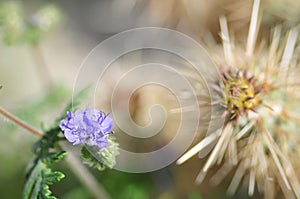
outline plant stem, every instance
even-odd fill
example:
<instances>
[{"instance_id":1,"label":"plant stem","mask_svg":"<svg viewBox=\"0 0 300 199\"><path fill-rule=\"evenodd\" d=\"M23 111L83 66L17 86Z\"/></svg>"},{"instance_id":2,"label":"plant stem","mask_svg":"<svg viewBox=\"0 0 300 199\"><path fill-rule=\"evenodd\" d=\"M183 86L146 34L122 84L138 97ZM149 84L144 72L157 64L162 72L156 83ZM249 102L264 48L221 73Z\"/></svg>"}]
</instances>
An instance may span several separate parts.
<instances>
[{"instance_id":1,"label":"plant stem","mask_svg":"<svg viewBox=\"0 0 300 199\"><path fill-rule=\"evenodd\" d=\"M2 115L19 126L20 126L25 129L32 133L33 134L39 136L39 137L43 137L44 134L38 130L31 126L15 116L10 113L4 109L5 108L0 107L0 114Z\"/></svg>"}]
</instances>

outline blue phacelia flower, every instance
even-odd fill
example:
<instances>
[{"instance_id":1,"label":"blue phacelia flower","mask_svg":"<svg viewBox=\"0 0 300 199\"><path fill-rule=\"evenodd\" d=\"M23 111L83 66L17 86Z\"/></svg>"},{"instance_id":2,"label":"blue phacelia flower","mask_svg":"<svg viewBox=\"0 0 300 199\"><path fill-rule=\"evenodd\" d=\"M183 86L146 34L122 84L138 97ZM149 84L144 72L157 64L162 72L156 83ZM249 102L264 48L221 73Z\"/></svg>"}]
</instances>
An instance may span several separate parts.
<instances>
[{"instance_id":1,"label":"blue phacelia flower","mask_svg":"<svg viewBox=\"0 0 300 199\"><path fill-rule=\"evenodd\" d=\"M82 144L86 144L92 146L96 146L100 149L105 148L108 144L108 135L112 133L111 129L113 124L112 122L112 118L107 115L100 110L92 109L87 109L85 110L78 110L74 113L70 112L71 111L67 112L67 118L61 121L60 126L61 130L64 132L64 135L69 142L73 143L73 145Z\"/></svg>"}]
</instances>

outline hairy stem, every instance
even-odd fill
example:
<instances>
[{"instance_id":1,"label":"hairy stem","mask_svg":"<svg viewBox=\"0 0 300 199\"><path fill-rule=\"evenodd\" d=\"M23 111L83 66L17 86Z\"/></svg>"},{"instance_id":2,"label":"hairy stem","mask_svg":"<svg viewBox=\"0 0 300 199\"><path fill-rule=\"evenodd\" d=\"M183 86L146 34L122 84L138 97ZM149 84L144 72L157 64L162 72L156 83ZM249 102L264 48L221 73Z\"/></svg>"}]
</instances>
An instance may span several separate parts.
<instances>
[{"instance_id":1,"label":"hairy stem","mask_svg":"<svg viewBox=\"0 0 300 199\"><path fill-rule=\"evenodd\" d=\"M8 119L17 125L27 130L33 134L39 136L39 137L43 137L44 134L40 131L31 126L15 116L10 113L4 109L5 108L0 107L0 114L4 116L4 117Z\"/></svg>"}]
</instances>

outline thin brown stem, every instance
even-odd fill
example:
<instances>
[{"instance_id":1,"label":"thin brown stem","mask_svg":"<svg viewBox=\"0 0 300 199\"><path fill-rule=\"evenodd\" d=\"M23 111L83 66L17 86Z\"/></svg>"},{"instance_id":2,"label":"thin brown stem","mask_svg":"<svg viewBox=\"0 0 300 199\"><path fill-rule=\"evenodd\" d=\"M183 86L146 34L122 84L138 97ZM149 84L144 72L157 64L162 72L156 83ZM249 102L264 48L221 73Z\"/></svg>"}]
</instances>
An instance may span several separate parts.
<instances>
[{"instance_id":1,"label":"thin brown stem","mask_svg":"<svg viewBox=\"0 0 300 199\"><path fill-rule=\"evenodd\" d=\"M38 130L31 126L15 116L10 113L1 107L0 108L0 114L2 115L19 126L27 130L33 134L39 136L39 137L43 137L44 134Z\"/></svg>"}]
</instances>

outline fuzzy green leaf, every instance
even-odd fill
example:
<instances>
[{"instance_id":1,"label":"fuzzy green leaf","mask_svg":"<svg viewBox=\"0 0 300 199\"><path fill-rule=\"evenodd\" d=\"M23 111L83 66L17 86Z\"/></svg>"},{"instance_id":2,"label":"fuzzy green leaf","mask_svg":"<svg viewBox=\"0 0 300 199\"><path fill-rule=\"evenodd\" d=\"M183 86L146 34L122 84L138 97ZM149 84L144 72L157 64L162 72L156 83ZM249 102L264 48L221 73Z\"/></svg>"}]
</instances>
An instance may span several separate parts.
<instances>
[{"instance_id":1,"label":"fuzzy green leaf","mask_svg":"<svg viewBox=\"0 0 300 199\"><path fill-rule=\"evenodd\" d=\"M42 192L41 190L38 198L39 199L56 199L56 197L50 195L52 194L52 193L48 185L46 184L44 184L42 190Z\"/></svg>"},{"instance_id":2,"label":"fuzzy green leaf","mask_svg":"<svg viewBox=\"0 0 300 199\"><path fill-rule=\"evenodd\" d=\"M65 177L65 175L58 171L54 171L49 167L54 163L56 163L62 160L67 153L66 151L52 152L55 147L57 143L61 138L59 135L61 132L59 125L60 120L65 117L65 113L70 110L76 105L79 104L79 100L81 100L86 95L89 88L86 88L77 95L68 105L65 109L63 115L56 120L50 129L46 130L44 136L33 145L33 151L35 155L34 159L27 168L26 172L26 176L27 182L24 191L23 198L26 199L32 198L33 199L55 199L49 187L49 186L59 181Z\"/></svg>"},{"instance_id":3,"label":"fuzzy green leaf","mask_svg":"<svg viewBox=\"0 0 300 199\"><path fill-rule=\"evenodd\" d=\"M30 162L27 166L25 172L25 179L27 180L30 176L33 170L34 169L35 169L38 159L36 158L35 158L31 161Z\"/></svg>"},{"instance_id":4,"label":"fuzzy green leaf","mask_svg":"<svg viewBox=\"0 0 300 199\"><path fill-rule=\"evenodd\" d=\"M81 157L84 163L88 165L89 167L97 169L100 171L102 171L106 168L104 164L103 163L98 161L98 159L93 156L88 149L84 146L83 148L82 146L81 153Z\"/></svg>"},{"instance_id":5,"label":"fuzzy green leaf","mask_svg":"<svg viewBox=\"0 0 300 199\"><path fill-rule=\"evenodd\" d=\"M59 162L67 153L66 151L62 151L54 153L49 153L45 154L45 156L42 160L43 162L47 164L51 164Z\"/></svg>"},{"instance_id":6,"label":"fuzzy green leaf","mask_svg":"<svg viewBox=\"0 0 300 199\"><path fill-rule=\"evenodd\" d=\"M110 136L108 140L108 146L100 150L97 146L91 146L87 145L81 148L81 159L82 157L84 163L93 168L95 168L99 170L100 171L105 170L103 169L108 168L112 169L116 163L116 156L119 155L119 147L118 149L119 144L115 141L114 137Z\"/></svg>"},{"instance_id":7,"label":"fuzzy green leaf","mask_svg":"<svg viewBox=\"0 0 300 199\"><path fill-rule=\"evenodd\" d=\"M68 153L64 151L54 152L49 152L51 148L53 148L55 143L58 139L58 133L60 132L58 128L53 128L46 132L44 137L34 144L33 151L36 155L34 159L30 164L27 169L27 174L26 172L27 179L26 186L25 186L23 198L26 199L32 198L33 199L38 199L42 198L49 199L56 197L51 196L51 192L49 186L56 182L60 181L64 176L64 174L57 171L53 172L49 166L53 164L60 161Z\"/></svg>"},{"instance_id":8,"label":"fuzzy green leaf","mask_svg":"<svg viewBox=\"0 0 300 199\"><path fill-rule=\"evenodd\" d=\"M66 176L61 172L57 171L54 171L54 172L50 170L51 172L47 174L44 174L43 178L45 182L46 183L50 185L54 184L54 183L58 182Z\"/></svg>"},{"instance_id":9,"label":"fuzzy green leaf","mask_svg":"<svg viewBox=\"0 0 300 199\"><path fill-rule=\"evenodd\" d=\"M66 176L62 173L58 171L52 171L52 169L48 167L48 165L41 161L38 161L30 174L25 186L23 197L23 199L30 199L28 198L34 199L38 199L43 198L47 199L56 198L52 196L51 195L51 191L49 187L49 185L51 185L57 182L58 182ZM60 152L60 154L65 154L64 152Z\"/></svg>"},{"instance_id":10,"label":"fuzzy green leaf","mask_svg":"<svg viewBox=\"0 0 300 199\"><path fill-rule=\"evenodd\" d=\"M39 196L42 185L42 179L41 175L39 175L37 180L36 182L30 198L35 199L33 198L38 198Z\"/></svg>"},{"instance_id":11,"label":"fuzzy green leaf","mask_svg":"<svg viewBox=\"0 0 300 199\"><path fill-rule=\"evenodd\" d=\"M42 168L42 163L40 162L38 162L34 167L29 175L29 176L25 185L24 191L23 194L23 199L28 199L32 195L32 191L33 191L35 186L36 186L37 179L39 178Z\"/></svg>"}]
</instances>

